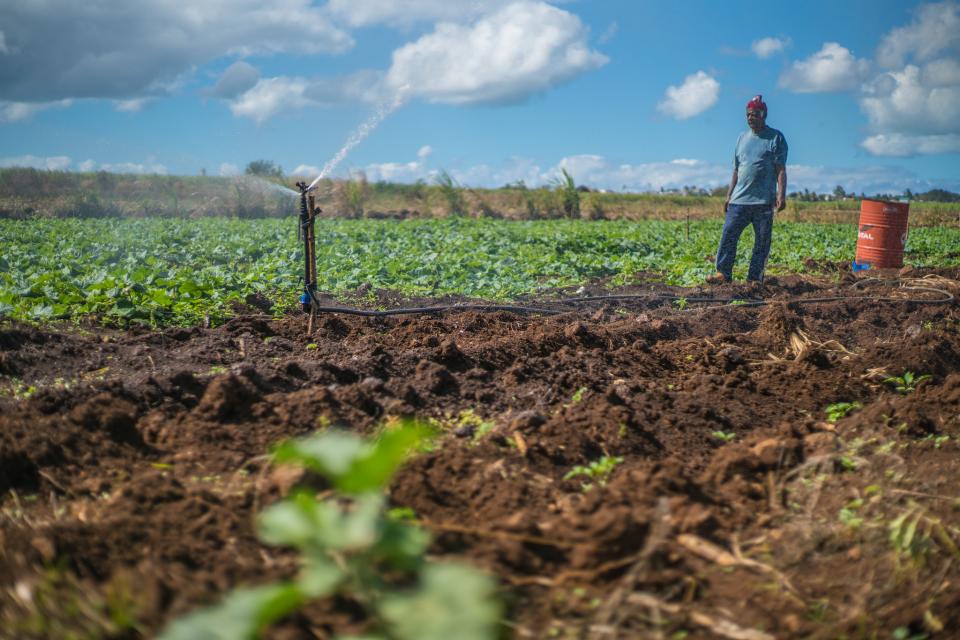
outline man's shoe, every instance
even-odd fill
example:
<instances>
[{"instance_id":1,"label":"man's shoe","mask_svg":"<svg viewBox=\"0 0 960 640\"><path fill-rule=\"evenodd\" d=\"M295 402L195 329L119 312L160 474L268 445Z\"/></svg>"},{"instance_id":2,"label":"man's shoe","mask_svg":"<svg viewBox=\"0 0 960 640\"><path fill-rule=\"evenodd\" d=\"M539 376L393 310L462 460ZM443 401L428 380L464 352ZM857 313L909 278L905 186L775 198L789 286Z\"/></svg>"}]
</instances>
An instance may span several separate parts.
<instances>
[{"instance_id":1,"label":"man's shoe","mask_svg":"<svg viewBox=\"0 0 960 640\"><path fill-rule=\"evenodd\" d=\"M708 284L723 284L729 281L727 277L723 274L718 272L718 273L705 279Z\"/></svg>"}]
</instances>

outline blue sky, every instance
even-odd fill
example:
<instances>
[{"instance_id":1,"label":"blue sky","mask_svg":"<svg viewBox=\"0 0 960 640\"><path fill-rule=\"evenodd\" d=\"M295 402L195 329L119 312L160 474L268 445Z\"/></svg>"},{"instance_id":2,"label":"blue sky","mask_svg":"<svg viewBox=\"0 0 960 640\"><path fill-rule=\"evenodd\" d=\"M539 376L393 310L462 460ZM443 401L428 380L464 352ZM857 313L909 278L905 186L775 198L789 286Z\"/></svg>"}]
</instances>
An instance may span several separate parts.
<instances>
[{"instance_id":1,"label":"blue sky","mask_svg":"<svg viewBox=\"0 0 960 640\"><path fill-rule=\"evenodd\" d=\"M326 166L339 178L362 170L370 180L428 181L442 169L469 186L497 186L520 179L531 185L547 183L564 167L581 183L606 189L638 191L725 184L746 101L759 92L769 105L768 124L784 132L789 144L789 189L880 191L960 189L960 3L870 0L784 2L589 0L543 1L521 0L195 0L188 5L163 1L0 0L0 166L149 173L232 175L254 159L268 159L311 179ZM334 167L329 162L365 123L367 133Z\"/></svg>"}]
</instances>

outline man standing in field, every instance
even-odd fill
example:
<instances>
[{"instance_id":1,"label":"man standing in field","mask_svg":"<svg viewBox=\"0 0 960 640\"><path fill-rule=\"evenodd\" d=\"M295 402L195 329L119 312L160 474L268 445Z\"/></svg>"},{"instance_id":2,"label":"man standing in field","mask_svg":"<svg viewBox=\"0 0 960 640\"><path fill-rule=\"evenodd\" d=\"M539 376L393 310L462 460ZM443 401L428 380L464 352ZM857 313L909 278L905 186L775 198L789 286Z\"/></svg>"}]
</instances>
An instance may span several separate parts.
<instances>
[{"instance_id":1,"label":"man standing in field","mask_svg":"<svg viewBox=\"0 0 960 640\"><path fill-rule=\"evenodd\" d=\"M736 145L733 173L725 204L725 221L716 258L717 274L707 279L711 284L731 281L739 238L748 225L753 224L755 239L747 280L761 283L771 245L773 214L785 208L787 144L782 133L766 125L767 107L760 94L746 104L746 117L749 129L740 135Z\"/></svg>"}]
</instances>

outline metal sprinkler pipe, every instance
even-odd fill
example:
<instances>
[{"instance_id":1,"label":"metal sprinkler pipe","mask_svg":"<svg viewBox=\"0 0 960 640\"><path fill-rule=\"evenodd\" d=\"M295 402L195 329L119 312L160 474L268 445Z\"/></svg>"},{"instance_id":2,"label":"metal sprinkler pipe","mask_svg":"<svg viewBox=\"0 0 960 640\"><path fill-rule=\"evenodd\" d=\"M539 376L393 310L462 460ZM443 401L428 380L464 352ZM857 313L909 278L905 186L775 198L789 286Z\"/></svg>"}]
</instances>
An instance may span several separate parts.
<instances>
[{"instance_id":1,"label":"metal sprinkler pipe","mask_svg":"<svg viewBox=\"0 0 960 640\"><path fill-rule=\"evenodd\" d=\"M305 182L299 182L295 184L300 190L300 217L299 221L301 236L304 243L304 291L300 298L301 307L304 312L311 313L311 321L314 314L312 312L316 305L316 298L317 280L314 225L316 216L321 212L314 205L314 196L308 194L309 189Z\"/></svg>"}]
</instances>

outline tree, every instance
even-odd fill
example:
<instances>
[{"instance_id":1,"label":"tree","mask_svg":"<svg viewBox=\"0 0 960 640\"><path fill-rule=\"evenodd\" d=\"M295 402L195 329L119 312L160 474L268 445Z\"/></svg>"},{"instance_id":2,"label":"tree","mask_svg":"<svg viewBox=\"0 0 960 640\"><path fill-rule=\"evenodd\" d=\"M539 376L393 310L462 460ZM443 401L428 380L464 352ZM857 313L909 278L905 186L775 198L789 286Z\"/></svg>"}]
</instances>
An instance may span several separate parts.
<instances>
[{"instance_id":1,"label":"tree","mask_svg":"<svg viewBox=\"0 0 960 640\"><path fill-rule=\"evenodd\" d=\"M847 195L843 187L838 184L833 191L833 195L835 199L843 199Z\"/></svg>"},{"instance_id":2,"label":"tree","mask_svg":"<svg viewBox=\"0 0 960 640\"><path fill-rule=\"evenodd\" d=\"M245 174L266 177L272 177L283 178L283 173L282 168L271 161L262 159L249 162L245 169Z\"/></svg>"},{"instance_id":3,"label":"tree","mask_svg":"<svg viewBox=\"0 0 960 640\"><path fill-rule=\"evenodd\" d=\"M949 202L960 202L960 194L954 193L950 191L942 189L933 189L923 194L916 194L916 198L920 200L951 203Z\"/></svg>"}]
</instances>

